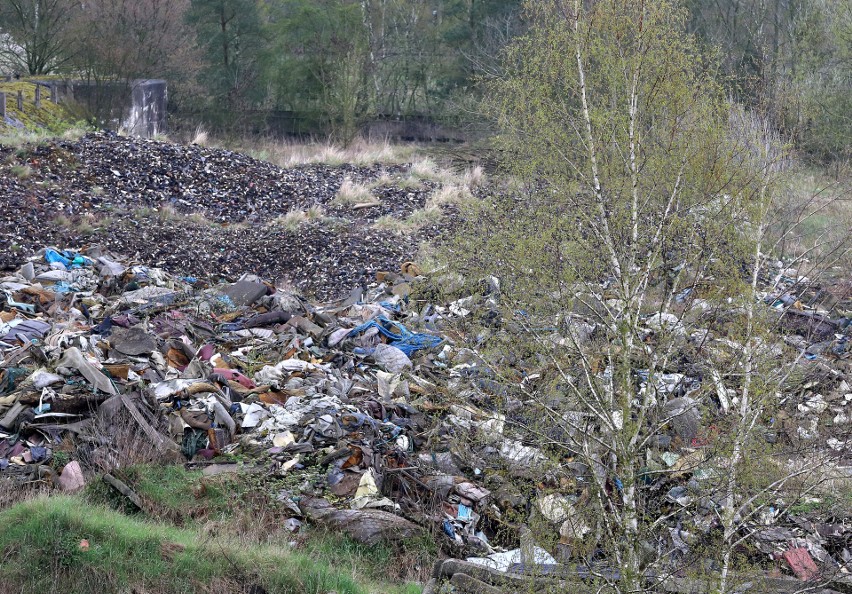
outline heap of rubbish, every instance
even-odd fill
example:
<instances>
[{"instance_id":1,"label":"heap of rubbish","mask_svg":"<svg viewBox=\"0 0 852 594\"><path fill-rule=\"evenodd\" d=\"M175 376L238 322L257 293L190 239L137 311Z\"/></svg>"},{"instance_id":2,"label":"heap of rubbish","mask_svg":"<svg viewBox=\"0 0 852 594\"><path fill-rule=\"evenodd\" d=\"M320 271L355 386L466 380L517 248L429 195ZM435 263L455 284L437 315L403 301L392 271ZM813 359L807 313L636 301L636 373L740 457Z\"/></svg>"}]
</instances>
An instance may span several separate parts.
<instances>
[{"instance_id":1,"label":"heap of rubbish","mask_svg":"<svg viewBox=\"0 0 852 594\"><path fill-rule=\"evenodd\" d=\"M577 519L578 494L539 490L540 464L549 453L515 433L505 416L489 408L483 394L504 395L506 388L483 363L458 321L476 315L494 322L496 291L443 303L410 298L415 287L437 283L409 261L397 271L379 271L368 288L355 288L347 298L318 305L250 274L235 282L211 286L197 278L175 275L94 247L78 252L44 247L15 272L0 279L0 480L75 492L108 466L116 447L109 439L111 422L124 410L164 459L183 460L209 472L241 472L245 467L275 475L304 473L322 479L305 490L282 491L276 497L298 525L306 521L337 529L366 544L432 535L446 560L438 564L426 591L511 592L532 581L543 591L602 574L615 580L619 569L578 564L567 544L586 537L590 529ZM832 312L807 307L808 294L795 292L803 279L779 266L766 293L766 306L777 309L785 343L798 350L806 388L779 405L770 439L808 439L835 453L835 471L849 473L848 425L852 419L852 388L847 384L850 346L849 294L837 295ZM811 506L772 508L743 524L748 543L783 571L754 591L795 591L804 581L830 575L826 587L849 592L846 569L852 559L852 508L834 506L829 513L816 513L818 500ZM690 401L703 379L684 372L656 378L664 407L686 411L662 428L647 462L669 470L656 495L669 518L672 554L687 555L694 537L681 527L684 518L713 527L713 500L702 495L700 458L713 435ZM551 527L556 545L544 547L525 526L532 518ZM560 469L581 484L588 469L568 460ZM690 585L674 576L661 586L671 591L689 591ZM720 393L712 406L723 413L728 395ZM133 492L113 479L120 491Z\"/></svg>"}]
</instances>

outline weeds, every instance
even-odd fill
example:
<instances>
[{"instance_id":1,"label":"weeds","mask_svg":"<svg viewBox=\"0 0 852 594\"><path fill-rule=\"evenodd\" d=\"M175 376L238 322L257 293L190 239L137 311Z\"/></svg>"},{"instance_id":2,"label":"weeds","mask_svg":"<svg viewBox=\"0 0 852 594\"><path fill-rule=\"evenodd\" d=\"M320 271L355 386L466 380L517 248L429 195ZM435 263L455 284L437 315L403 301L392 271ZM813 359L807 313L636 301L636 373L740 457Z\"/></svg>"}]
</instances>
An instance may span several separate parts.
<instances>
[{"instance_id":1,"label":"weeds","mask_svg":"<svg viewBox=\"0 0 852 594\"><path fill-rule=\"evenodd\" d=\"M34 145L41 144L47 141L59 138L67 140L77 140L86 134L90 129L84 125L70 125L66 124L62 125L57 125L52 127L28 129L10 128L3 129L0 133L0 145L13 148L20 149L28 145Z\"/></svg>"},{"instance_id":2,"label":"weeds","mask_svg":"<svg viewBox=\"0 0 852 594\"><path fill-rule=\"evenodd\" d=\"M64 228L69 229L73 227L73 221L67 216L63 214L60 214L53 218L53 223L58 226Z\"/></svg>"},{"instance_id":3,"label":"weeds","mask_svg":"<svg viewBox=\"0 0 852 594\"><path fill-rule=\"evenodd\" d=\"M450 204L459 205L471 203L474 199L469 187L464 185L445 185L432 193L427 202L427 206L435 207Z\"/></svg>"},{"instance_id":4,"label":"weeds","mask_svg":"<svg viewBox=\"0 0 852 594\"><path fill-rule=\"evenodd\" d=\"M304 210L292 210L283 215L272 220L270 224L276 226L280 227L289 232L294 232L298 230L299 226L305 223L313 221L317 221L321 222L327 219L325 211L321 206L316 205Z\"/></svg>"},{"instance_id":5,"label":"weeds","mask_svg":"<svg viewBox=\"0 0 852 594\"><path fill-rule=\"evenodd\" d=\"M433 541L426 539L400 545L381 544L368 547L339 534L311 527L297 534L290 533L283 526L286 515L284 507L276 501L275 496L281 489L293 490L305 477L274 477L262 472L245 471L204 477L200 471L187 471L182 466L145 464L116 471L117 476L135 490L142 500L146 515L155 520L176 523L186 530L195 532L197 541L215 543L247 550L282 541L295 541L297 553L311 559L321 567L346 567L348 575L358 583L411 580L425 581L437 553ZM88 486L84 496L99 509L106 504L124 510L124 499L98 481ZM419 592L419 587L410 585L397 588L366 588L372 592Z\"/></svg>"},{"instance_id":6,"label":"weeds","mask_svg":"<svg viewBox=\"0 0 852 594\"><path fill-rule=\"evenodd\" d=\"M361 183L354 182L347 176L343 181L332 203L338 205L348 205L370 203L374 203L378 202L377 198L371 194L369 186Z\"/></svg>"},{"instance_id":7,"label":"weeds","mask_svg":"<svg viewBox=\"0 0 852 594\"><path fill-rule=\"evenodd\" d=\"M412 159L419 149L414 145L396 145L386 141L372 141L364 139L357 139L345 148L330 143L318 142L300 143L292 142L256 141L249 144L228 145L227 148L245 153L259 160L270 162L283 168L290 168L318 164L322 164L334 167L346 164L362 166L378 164L404 164ZM208 138L206 141L208 146L217 144Z\"/></svg>"},{"instance_id":8,"label":"weeds","mask_svg":"<svg viewBox=\"0 0 852 594\"><path fill-rule=\"evenodd\" d=\"M404 234L414 232L428 225L435 224L440 221L442 214L441 209L436 206L429 206L415 210L406 219L399 219L391 215L386 215L378 218L373 225L375 229L390 231Z\"/></svg>"},{"instance_id":9,"label":"weeds","mask_svg":"<svg viewBox=\"0 0 852 594\"><path fill-rule=\"evenodd\" d=\"M0 572L4 576L0 592L47 592L60 583L64 592L72 593L119 591L146 591L166 594L195 591L209 585L229 583L229 591L314 592L336 591L340 594L355 594L383 591L358 582L341 570L284 547L251 545L224 537L202 538L196 530L175 528L131 518L101 507L87 504L78 497L57 496L32 500L0 513L4 529L0 535L0 549L5 552L0 564Z\"/></svg>"},{"instance_id":10,"label":"weeds","mask_svg":"<svg viewBox=\"0 0 852 594\"><path fill-rule=\"evenodd\" d=\"M10 170L12 174L19 179L23 180L31 177L33 172L32 168L27 165L13 165Z\"/></svg>"},{"instance_id":11,"label":"weeds","mask_svg":"<svg viewBox=\"0 0 852 594\"><path fill-rule=\"evenodd\" d=\"M51 220L57 226L79 235L86 236L94 234L99 229L107 226L111 223L112 219L107 217L97 217L96 215L89 213L73 219L64 214L59 214Z\"/></svg>"},{"instance_id":12,"label":"weeds","mask_svg":"<svg viewBox=\"0 0 852 594\"><path fill-rule=\"evenodd\" d=\"M196 129L193 139L191 140L190 144L201 146L207 146L209 142L209 136L207 132L203 127L199 125Z\"/></svg>"}]
</instances>

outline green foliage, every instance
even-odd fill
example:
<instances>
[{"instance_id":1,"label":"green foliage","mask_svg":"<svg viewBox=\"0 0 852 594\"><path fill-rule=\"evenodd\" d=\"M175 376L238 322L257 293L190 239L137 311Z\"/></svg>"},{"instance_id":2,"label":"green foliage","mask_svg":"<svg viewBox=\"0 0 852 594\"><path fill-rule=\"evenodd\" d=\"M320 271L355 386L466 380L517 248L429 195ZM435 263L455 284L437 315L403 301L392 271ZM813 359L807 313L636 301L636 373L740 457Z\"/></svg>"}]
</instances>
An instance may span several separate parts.
<instances>
[{"instance_id":1,"label":"green foliage","mask_svg":"<svg viewBox=\"0 0 852 594\"><path fill-rule=\"evenodd\" d=\"M284 539L297 540L299 553L312 560L320 567L349 568L348 573L359 583L401 582L412 577L425 575L431 568L436 552L434 542L424 538L397 546L386 544L366 546L338 533L328 533L319 528L311 527L298 534L287 533L282 527L285 518L282 504L276 501L277 495L283 488L295 493L306 480L305 473L289 474L279 478L262 473L226 473L208 477L197 471L189 471L178 465L140 465L127 468L116 474L141 497L146 511L140 513L123 497L101 481L94 481L87 486L86 499L98 506L105 505L136 517L144 516L178 525L187 530L213 530L217 538L226 540L237 533L243 542L257 543L278 542ZM384 591L405 593L420 592L418 587L409 586L391 587L385 584ZM384 590L370 588L376 593Z\"/></svg>"},{"instance_id":2,"label":"green foliage","mask_svg":"<svg viewBox=\"0 0 852 594\"><path fill-rule=\"evenodd\" d=\"M270 10L274 42L269 51L268 69L277 87L277 104L286 108L319 113L328 118L327 124L344 144L348 144L357 132L358 116L366 111L364 104L364 70L367 57L367 35L361 19L361 9L358 4L331 0L312 1L288 0Z\"/></svg>"},{"instance_id":3,"label":"green foliage","mask_svg":"<svg viewBox=\"0 0 852 594\"><path fill-rule=\"evenodd\" d=\"M846 163L850 157L848 140L852 124L849 114L852 109L852 63L849 49L852 45L852 3L848 0L793 0L785 2L764 2L760 0L689 0L690 26L710 48L717 49L728 80L728 87L737 99L748 105L761 107L772 119L774 124L796 142L796 146L817 162Z\"/></svg>"},{"instance_id":4,"label":"green foliage","mask_svg":"<svg viewBox=\"0 0 852 594\"><path fill-rule=\"evenodd\" d=\"M723 221L745 215L746 194L726 202L722 196L733 187L749 193L755 189L743 187L747 172L738 172L731 146L726 146L728 105L690 38L683 35L656 36L658 31L682 31L685 14L667 2L647 2L642 33L635 28L642 11L635 3L601 2L583 24L594 23L594 28L574 33L572 20L560 17L550 2L530 4L534 28L508 50L507 75L490 85L489 103L503 130L500 147L513 157L506 163L510 172L525 182L527 189L516 196L504 195L485 205L473 218L486 229L476 236L487 243L465 251L505 263L500 272L512 294L541 296L533 306L558 313L572 304L574 283L598 282L608 276L620 283L632 268L651 271L660 279L678 258L720 259L716 272L724 275L742 247L740 239ZM709 236L722 239L702 252L692 253L696 243ZM584 77L582 85L576 59L577 43L582 54ZM588 123L583 111L584 92L588 110Z\"/></svg>"},{"instance_id":5,"label":"green foliage","mask_svg":"<svg viewBox=\"0 0 852 594\"><path fill-rule=\"evenodd\" d=\"M661 407L668 397L654 388L659 375L682 370L679 360L691 349L685 337L707 324L714 333L747 343L760 333L761 323L751 313L756 298L749 284L772 193L773 144L759 120L728 102L713 65L703 58L695 38L685 32L687 13L673 0L602 0L592 3L540 0L526 3L529 31L507 49L504 75L490 83L486 102L503 132L499 140L506 169L523 183L519 190L500 193L467 210L465 226L445 258L458 273L475 280L491 274L500 280L499 304L504 326L476 332L478 351L524 403L505 411L519 440L538 445L547 460L542 466L554 473L567 460L578 460L595 471L581 485L569 474L542 484L582 503L593 540L623 572L625 590L636 585L647 553L642 542L658 543L666 524L656 521L668 511L650 505L640 468L657 464L647 440L669 422ZM710 310L731 313L701 321L674 300L684 288L699 289ZM753 451L751 437L734 424L729 434L744 438L726 445L731 459ZM765 473L743 473L743 489L752 490L767 482ZM771 392L769 373L765 382L754 380L750 386L758 402ZM554 540L554 528L546 522L532 522L542 543ZM533 374L541 380L525 386L516 378ZM648 318L661 313L671 321L654 324ZM646 389L639 390L639 371L648 376Z\"/></svg>"}]
</instances>

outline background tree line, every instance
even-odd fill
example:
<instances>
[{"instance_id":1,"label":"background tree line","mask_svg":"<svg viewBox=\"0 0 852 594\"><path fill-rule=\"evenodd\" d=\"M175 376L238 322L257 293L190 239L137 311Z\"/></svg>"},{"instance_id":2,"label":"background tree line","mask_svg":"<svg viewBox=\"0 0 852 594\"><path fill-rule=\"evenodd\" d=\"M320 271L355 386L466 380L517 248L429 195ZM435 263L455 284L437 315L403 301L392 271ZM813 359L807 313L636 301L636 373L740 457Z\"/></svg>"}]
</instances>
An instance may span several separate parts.
<instances>
[{"instance_id":1,"label":"background tree line","mask_svg":"<svg viewBox=\"0 0 852 594\"><path fill-rule=\"evenodd\" d=\"M498 74L502 49L528 25L519 0L85 0L1 0L0 7L4 69L32 75L60 74L100 81L153 77L169 79L173 112L217 130L262 130L268 115L285 112L302 122L302 131L331 132L344 142L352 138L363 121L375 118L423 117L459 125L480 119L476 113L478 80ZM852 0L686 0L690 28L708 48L719 52L729 93L745 104L765 103L774 123L817 161L845 162L849 158L848 138L852 130Z\"/></svg>"}]
</instances>

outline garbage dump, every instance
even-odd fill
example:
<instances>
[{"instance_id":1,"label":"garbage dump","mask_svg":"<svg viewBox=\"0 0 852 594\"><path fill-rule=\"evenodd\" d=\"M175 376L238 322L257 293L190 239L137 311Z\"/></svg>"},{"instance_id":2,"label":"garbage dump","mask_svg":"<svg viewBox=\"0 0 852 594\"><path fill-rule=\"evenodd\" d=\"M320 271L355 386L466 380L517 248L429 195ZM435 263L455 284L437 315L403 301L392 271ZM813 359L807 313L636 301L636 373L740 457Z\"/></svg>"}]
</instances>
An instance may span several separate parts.
<instances>
[{"instance_id":1,"label":"garbage dump","mask_svg":"<svg viewBox=\"0 0 852 594\"><path fill-rule=\"evenodd\" d=\"M409 261L397 271L380 271L373 282L344 299L318 304L251 274L235 282L210 285L197 278L173 274L94 246L76 252L55 246L42 249L0 281L3 302L0 327L0 480L68 491L80 490L110 456L114 445L93 429L124 409L163 457L219 472L239 469L235 459L269 474L319 473L321 485L276 495L298 526L302 521L328 526L368 545L424 536L435 539L442 554L426 592L513 592L529 587L582 589L584 581L602 577L617 581L619 568L601 557L592 565L574 556L571 546L595 537L582 512L581 484L591 469L575 461L560 460L561 488L545 488L541 469L550 454L514 431L511 419L475 395L506 393L475 351L475 339L455 322L476 314L500 326L487 297L471 295L445 303L411 298L412 286L434 283ZM852 389L848 382L852 304L849 287L799 290L803 280L780 264L768 277L764 306L777 314L777 326L800 372L800 383L780 398L766 440L805 440L833 455L832 471L849 479L849 424L852 419ZM687 368L652 378L636 369L637 390L654 390L673 419L648 443L647 467L665 471L665 479L648 479L647 496L664 512L667 541L658 544L671 557L689 555L701 529L710 533L719 522L713 499L702 494L702 463L718 432L713 417L722 418L737 400L714 376L696 376ZM778 500L742 522L743 547L776 569L763 575L752 591L796 591L804 581L824 579L823 591L851 591L848 568L852 557L852 507L804 494L796 507ZM671 592L701 591L687 575L674 574L654 583ZM533 519L549 527L553 538L545 543L526 525ZM701 385L712 386L713 404L698 401ZM648 327L671 322L662 314L647 320ZM528 372L519 382L535 383L537 374ZM830 296L830 310L813 304ZM55 456L68 460L56 471ZM648 567L649 581L661 569Z\"/></svg>"}]
</instances>

